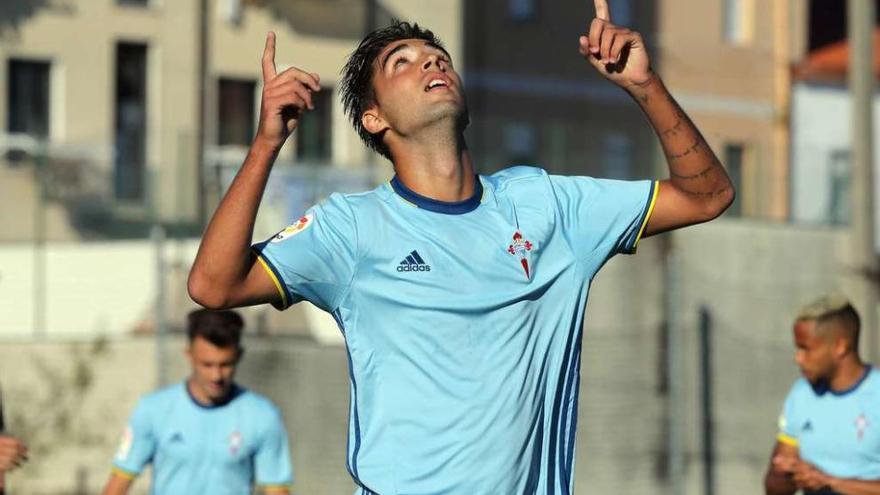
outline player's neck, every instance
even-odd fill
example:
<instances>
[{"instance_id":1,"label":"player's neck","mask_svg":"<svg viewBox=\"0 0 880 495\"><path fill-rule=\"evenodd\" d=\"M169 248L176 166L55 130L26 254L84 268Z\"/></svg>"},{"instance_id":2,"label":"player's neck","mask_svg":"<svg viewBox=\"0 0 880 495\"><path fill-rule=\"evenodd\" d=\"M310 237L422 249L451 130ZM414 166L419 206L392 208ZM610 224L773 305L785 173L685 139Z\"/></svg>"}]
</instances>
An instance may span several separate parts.
<instances>
[{"instance_id":1,"label":"player's neck","mask_svg":"<svg viewBox=\"0 0 880 495\"><path fill-rule=\"evenodd\" d=\"M206 407L211 407L221 405L229 402L235 390L235 386L231 387L230 388L226 395L218 399L212 399L199 388L194 382L192 378L188 378L186 382L187 391L192 399L199 404Z\"/></svg>"},{"instance_id":2,"label":"player's neck","mask_svg":"<svg viewBox=\"0 0 880 495\"><path fill-rule=\"evenodd\" d=\"M417 194L440 201L453 202L468 200L474 194L475 174L473 162L462 137L460 137L451 142L447 139L420 139L408 140L405 146L397 146L393 153L396 175L405 186Z\"/></svg>"},{"instance_id":3,"label":"player's neck","mask_svg":"<svg viewBox=\"0 0 880 495\"><path fill-rule=\"evenodd\" d=\"M828 384L830 389L835 392L842 392L852 389L864 376L866 372L866 366L856 354L847 358L842 362L834 376Z\"/></svg>"}]
</instances>

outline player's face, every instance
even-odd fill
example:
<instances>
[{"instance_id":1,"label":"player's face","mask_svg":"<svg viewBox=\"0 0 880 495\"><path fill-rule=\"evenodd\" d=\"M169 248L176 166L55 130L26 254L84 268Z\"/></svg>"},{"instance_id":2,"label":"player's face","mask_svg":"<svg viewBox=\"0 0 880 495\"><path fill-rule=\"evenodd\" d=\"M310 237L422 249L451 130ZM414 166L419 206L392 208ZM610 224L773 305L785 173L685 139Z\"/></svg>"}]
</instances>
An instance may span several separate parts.
<instances>
[{"instance_id":1,"label":"player's face","mask_svg":"<svg viewBox=\"0 0 880 495\"><path fill-rule=\"evenodd\" d=\"M457 122L467 123L467 111L461 79L454 68L450 56L437 46L421 39L405 39L391 43L380 53L374 64L373 86L379 114L395 132L407 136L420 128L444 119L453 119Z\"/></svg>"},{"instance_id":2,"label":"player's face","mask_svg":"<svg viewBox=\"0 0 880 495\"><path fill-rule=\"evenodd\" d=\"M816 335L817 322L813 321L797 321L794 327L794 340L796 348L795 360L803 376L814 385L830 379L835 368L834 347L834 340L825 336Z\"/></svg>"},{"instance_id":3,"label":"player's face","mask_svg":"<svg viewBox=\"0 0 880 495\"><path fill-rule=\"evenodd\" d=\"M232 388L235 371L240 355L240 349L236 347L218 347L202 337L197 336L191 343L188 352L192 370L191 383L195 389L196 394L213 402L221 401L227 397Z\"/></svg>"}]
</instances>

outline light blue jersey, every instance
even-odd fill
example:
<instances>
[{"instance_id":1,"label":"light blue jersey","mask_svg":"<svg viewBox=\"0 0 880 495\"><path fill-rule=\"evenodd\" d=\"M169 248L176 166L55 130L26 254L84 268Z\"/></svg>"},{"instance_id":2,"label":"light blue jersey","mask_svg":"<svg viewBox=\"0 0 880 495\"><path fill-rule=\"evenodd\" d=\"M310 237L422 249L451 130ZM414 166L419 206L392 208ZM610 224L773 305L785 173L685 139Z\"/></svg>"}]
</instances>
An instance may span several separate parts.
<instances>
[{"instance_id":1,"label":"light blue jersey","mask_svg":"<svg viewBox=\"0 0 880 495\"><path fill-rule=\"evenodd\" d=\"M537 168L517 167L479 178L473 198L453 204L418 196L395 179L368 193L332 196L275 237L254 247L279 287L284 306L306 299L333 315L344 334L350 361L351 392L348 467L362 493L387 495L448 494L569 494L572 490L582 322L590 281L611 255L634 252L657 193L654 181L631 182L552 176Z\"/></svg>"},{"instance_id":2,"label":"light blue jersey","mask_svg":"<svg viewBox=\"0 0 880 495\"><path fill-rule=\"evenodd\" d=\"M236 388L230 401L222 405L211 407L200 405L190 394L184 382L144 396L137 405L130 419L112 469L117 475L133 478L152 462L151 495L250 495L255 484L263 488L289 487L293 480L287 434L279 411L267 398L242 388Z\"/></svg>"},{"instance_id":3,"label":"light blue jersey","mask_svg":"<svg viewBox=\"0 0 880 495\"><path fill-rule=\"evenodd\" d=\"M780 432L777 437L780 442L798 447L800 457L826 473L835 477L874 480L880 479L880 373L870 366L863 377L850 389L842 392L824 391L817 392L805 378L797 380L786 398L779 422Z\"/></svg>"}]
</instances>

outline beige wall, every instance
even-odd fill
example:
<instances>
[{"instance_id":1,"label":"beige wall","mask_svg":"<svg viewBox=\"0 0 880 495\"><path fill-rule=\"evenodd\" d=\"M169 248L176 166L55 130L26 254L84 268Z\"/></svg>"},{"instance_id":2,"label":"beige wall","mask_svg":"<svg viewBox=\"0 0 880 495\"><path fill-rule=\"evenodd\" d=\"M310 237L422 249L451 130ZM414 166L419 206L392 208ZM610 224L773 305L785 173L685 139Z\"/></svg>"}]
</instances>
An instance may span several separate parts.
<instances>
[{"instance_id":1,"label":"beige wall","mask_svg":"<svg viewBox=\"0 0 880 495\"><path fill-rule=\"evenodd\" d=\"M762 196L748 205L743 204L743 211L751 216L781 220L788 217L788 170L790 87L789 68L792 62L803 56L806 39L806 2L751 0L752 10L748 20L752 25L753 39L740 44L724 41L722 0L679 0L660 3L659 11L660 71L671 90L720 153L720 145L729 141L746 141L759 155L751 166L761 168L755 173L766 181L763 190L739 191L747 196Z\"/></svg>"},{"instance_id":2,"label":"beige wall","mask_svg":"<svg viewBox=\"0 0 880 495\"><path fill-rule=\"evenodd\" d=\"M50 139L53 143L97 149L95 164L107 170L111 170L114 127L115 77L115 44L121 40L148 44L147 120L147 166L151 173L160 174L161 188L167 198L192 197L190 191L177 191L176 184L194 184L193 178L181 181L175 170L182 160L190 162L194 159L193 147L188 155L180 156L179 140L181 136L194 136L196 123L194 98L197 72L193 60L196 48L193 32L196 16L193 2L167 2L146 9L116 6L112 0L92 0L75 3L67 13L45 8L21 23L18 36L9 36L0 46L0 59L17 58L49 60L52 64L50 118L51 122ZM0 94L7 94L5 74L0 73ZM6 97L0 100L0 115L6 115ZM176 213L168 210L175 204L168 201L164 213L169 216ZM190 201L183 205L185 211L193 211L194 204ZM0 72L5 71L8 64L2 63Z\"/></svg>"},{"instance_id":3,"label":"beige wall","mask_svg":"<svg viewBox=\"0 0 880 495\"><path fill-rule=\"evenodd\" d=\"M89 150L91 159L109 174L112 170L114 130L115 75L115 44L121 40L148 43L147 138L147 166L159 193L158 209L165 219L193 220L196 211L198 170L193 164L197 153L199 80L198 13L196 0L153 1L147 8L117 6L115 0L84 0L64 3L66 8L40 8L20 21L17 32L7 32L0 46L0 115L6 115L7 63L9 57L48 60L52 62L50 120L50 140L55 148L78 147ZM298 32L293 24L263 8L245 7L237 24L224 17L220 0L213 0L209 6L210 28L209 78L206 90L208 120L205 131L207 144L216 141L216 82L220 76L261 80L260 63L266 32L273 29L278 35L277 65L281 68L294 65L320 73L324 85L335 86L347 55L356 47L360 37L338 38ZM445 0L438 2L389 0L380 4L393 15L426 23L444 37L454 58L462 58L462 0ZM361 166L370 158L341 112L338 97L334 97L332 158L342 166ZM338 17L352 15L348 10L339 7ZM286 159L290 158L293 145L286 146Z\"/></svg>"}]
</instances>

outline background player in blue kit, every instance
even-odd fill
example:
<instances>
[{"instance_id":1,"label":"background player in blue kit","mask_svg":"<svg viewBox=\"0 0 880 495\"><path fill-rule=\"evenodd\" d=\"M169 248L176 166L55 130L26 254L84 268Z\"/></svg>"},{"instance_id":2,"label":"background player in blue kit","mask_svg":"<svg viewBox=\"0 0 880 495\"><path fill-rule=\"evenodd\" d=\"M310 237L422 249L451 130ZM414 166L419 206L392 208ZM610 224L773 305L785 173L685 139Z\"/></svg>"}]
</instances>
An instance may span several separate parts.
<instances>
[{"instance_id":1,"label":"background player in blue kit","mask_svg":"<svg viewBox=\"0 0 880 495\"><path fill-rule=\"evenodd\" d=\"M278 73L274 64L275 36L269 33L263 58L264 85L259 129L246 159L207 228L189 278L189 292L198 303L213 308L269 303L281 308L306 299L332 314L344 335L350 360L351 387L348 468L362 494L566 494L572 492L582 324L590 281L602 265L616 253L633 253L641 237L713 219L727 208L735 196L729 177L701 135L652 71L641 35L612 23L605 0L595 0L596 17L579 43L580 53L599 72L631 95L657 132L669 164L670 180L629 182L549 175L538 167L514 167L489 176L477 175L463 135L469 119L462 83L447 52L431 32L403 22L369 34L351 56L342 74L343 105L365 144L392 161L396 176L388 183L363 194L333 195L269 240L251 247L255 216L276 154L312 105L312 93L320 90L318 76L294 67Z\"/></svg>"},{"instance_id":2,"label":"background player in blue kit","mask_svg":"<svg viewBox=\"0 0 880 495\"><path fill-rule=\"evenodd\" d=\"M289 494L293 478L287 435L280 412L267 398L238 386L234 381L235 370L243 352L240 342L243 321L239 315L231 311L198 310L190 313L188 320L189 347L187 351L192 369L191 376L184 382L160 390L141 398L132 414L113 463L112 475L104 490L104 495L125 494L136 476L150 463L153 468L151 495L250 495L255 485L263 492L278 495Z\"/></svg>"},{"instance_id":3,"label":"background player in blue kit","mask_svg":"<svg viewBox=\"0 0 880 495\"><path fill-rule=\"evenodd\" d=\"M860 359L858 348L860 319L852 305L842 296L826 296L804 307L798 314L793 329L797 363L803 376L795 382L785 401L779 421L779 433L765 480L766 493L772 495L790 495L801 489L806 493L857 495L880 494L880 372Z\"/></svg>"}]
</instances>

